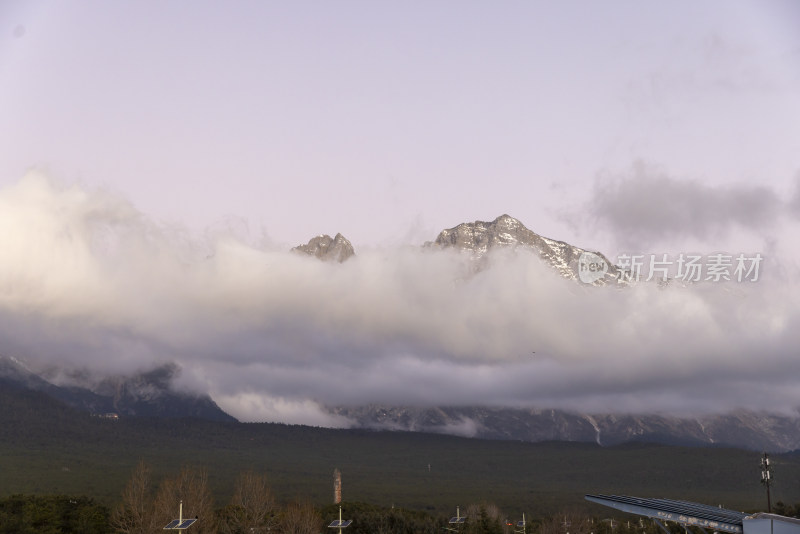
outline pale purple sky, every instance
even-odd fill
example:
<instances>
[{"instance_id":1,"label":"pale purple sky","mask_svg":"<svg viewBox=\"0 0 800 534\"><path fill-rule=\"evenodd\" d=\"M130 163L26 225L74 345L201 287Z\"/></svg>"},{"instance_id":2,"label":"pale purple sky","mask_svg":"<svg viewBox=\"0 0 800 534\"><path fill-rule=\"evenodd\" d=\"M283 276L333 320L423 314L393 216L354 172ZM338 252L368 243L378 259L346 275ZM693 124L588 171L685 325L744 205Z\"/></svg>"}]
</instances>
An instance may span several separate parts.
<instances>
[{"instance_id":1,"label":"pale purple sky","mask_svg":"<svg viewBox=\"0 0 800 534\"><path fill-rule=\"evenodd\" d=\"M340 424L318 411L318 404L370 402L515 405L698 412L742 406L787 411L799 406L800 250L800 5L790 0L755 2L197 2L6 1L0 2L0 353L36 362L124 373L172 360L182 365L185 385L210 391L225 409L241 419ZM606 253L761 253L765 258L759 283L706 285L663 293L647 285L619 293L592 293L557 278L524 253L471 278L458 258L423 254L413 247L462 222L493 219L506 212L540 234ZM349 237L358 256L334 267L288 254L287 249L323 232ZM330 385L336 373L346 374L354 385L345 392ZM537 348L536 360L519 360Z\"/></svg>"},{"instance_id":2,"label":"pale purple sky","mask_svg":"<svg viewBox=\"0 0 800 534\"><path fill-rule=\"evenodd\" d=\"M672 176L714 184L767 183L783 196L791 193L800 164L800 11L795 2L505 2L498 5L482 2L42 2L25 0L0 3L0 184L14 184L30 167L44 170L54 179L117 191L150 217L198 230L232 217L244 220L253 234L265 232L275 243L298 244L317 234L341 232L358 246L390 242L421 242L458 223L510 213L540 233L562 239L591 238L586 227L565 228L563 210L585 202L598 175L627 173L636 160L658 166Z\"/></svg>"}]
</instances>

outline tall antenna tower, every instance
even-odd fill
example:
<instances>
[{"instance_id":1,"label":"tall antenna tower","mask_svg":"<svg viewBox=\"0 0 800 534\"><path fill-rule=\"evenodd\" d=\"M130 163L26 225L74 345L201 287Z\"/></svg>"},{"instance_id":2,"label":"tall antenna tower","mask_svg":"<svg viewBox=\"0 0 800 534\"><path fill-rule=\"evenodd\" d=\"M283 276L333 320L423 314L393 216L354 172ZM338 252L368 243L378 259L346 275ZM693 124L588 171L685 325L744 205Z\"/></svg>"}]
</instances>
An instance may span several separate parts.
<instances>
[{"instance_id":1,"label":"tall antenna tower","mask_svg":"<svg viewBox=\"0 0 800 534\"><path fill-rule=\"evenodd\" d=\"M342 485L341 474L340 469L336 468L333 473L334 485L334 504L340 504L342 500Z\"/></svg>"},{"instance_id":2,"label":"tall antenna tower","mask_svg":"<svg viewBox=\"0 0 800 534\"><path fill-rule=\"evenodd\" d=\"M772 472L772 468L770 465L766 451L761 459L761 482L766 488L767 497L768 513L771 513L771 508L770 487L772 483L773 479Z\"/></svg>"}]
</instances>

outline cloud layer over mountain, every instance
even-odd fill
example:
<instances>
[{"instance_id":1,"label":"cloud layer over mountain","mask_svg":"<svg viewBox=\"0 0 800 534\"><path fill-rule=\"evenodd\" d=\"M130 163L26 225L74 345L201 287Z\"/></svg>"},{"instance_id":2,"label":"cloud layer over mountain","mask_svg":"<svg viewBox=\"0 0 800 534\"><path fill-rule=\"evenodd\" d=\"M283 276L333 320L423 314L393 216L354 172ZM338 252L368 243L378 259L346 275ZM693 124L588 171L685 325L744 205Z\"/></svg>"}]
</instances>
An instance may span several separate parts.
<instances>
[{"instance_id":1,"label":"cloud layer over mountain","mask_svg":"<svg viewBox=\"0 0 800 534\"><path fill-rule=\"evenodd\" d=\"M88 370L95 374L126 373L174 360L183 368L180 387L208 391L223 409L244 421L272 420L334 426L348 424L320 410L320 405L361 404L538 406L579 410L688 413L725 411L739 407L787 412L800 405L800 296L797 267L789 258L765 257L758 281L704 282L689 285L640 283L627 288L594 287L561 278L530 251L494 251L486 268L476 271L472 260L459 252L419 247L366 249L339 265L251 243L223 231L200 238L151 221L123 198L107 192L55 185L42 176L32 174L0 193L0 353L23 358L35 366ZM656 213L659 196L644 193L661 190L678 211L681 202L694 213L706 194L710 207L699 223L713 233L747 222L728 214L750 209L749 219L785 229L797 219L773 213L780 202L770 189L696 193L665 178L634 179L597 192L593 204L615 232L624 233L644 219L614 217L629 194L650 203L645 215ZM644 228L635 236L639 244L657 230ZM777 250L791 248L776 230ZM664 208L665 221L677 211Z\"/></svg>"}]
</instances>

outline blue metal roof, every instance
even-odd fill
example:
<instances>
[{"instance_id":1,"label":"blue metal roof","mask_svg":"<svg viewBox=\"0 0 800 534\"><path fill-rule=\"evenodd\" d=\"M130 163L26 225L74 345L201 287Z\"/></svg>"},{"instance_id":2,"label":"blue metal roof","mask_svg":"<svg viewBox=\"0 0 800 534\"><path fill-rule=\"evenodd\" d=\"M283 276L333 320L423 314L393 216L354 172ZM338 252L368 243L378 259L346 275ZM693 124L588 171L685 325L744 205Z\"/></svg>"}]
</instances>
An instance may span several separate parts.
<instances>
[{"instance_id":1,"label":"blue metal roof","mask_svg":"<svg viewBox=\"0 0 800 534\"><path fill-rule=\"evenodd\" d=\"M623 511L657 519L672 521L687 525L692 525L732 533L743 533L743 521L748 514L733 510L691 502L666 499L640 498L627 496L605 495L586 495L585 498L590 501Z\"/></svg>"}]
</instances>

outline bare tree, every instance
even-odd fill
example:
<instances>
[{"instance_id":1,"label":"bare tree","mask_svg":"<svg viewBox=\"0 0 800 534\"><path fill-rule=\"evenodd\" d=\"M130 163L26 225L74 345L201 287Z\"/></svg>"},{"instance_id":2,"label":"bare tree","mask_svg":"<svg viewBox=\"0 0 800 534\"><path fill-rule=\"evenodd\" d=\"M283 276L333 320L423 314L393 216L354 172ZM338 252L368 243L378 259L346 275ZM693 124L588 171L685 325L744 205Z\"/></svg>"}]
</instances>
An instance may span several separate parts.
<instances>
[{"instance_id":1,"label":"bare tree","mask_svg":"<svg viewBox=\"0 0 800 534\"><path fill-rule=\"evenodd\" d=\"M141 459L133 472L131 477L122 493L122 502L113 510L111 518L111 525L118 532L124 534L147 534L153 531L154 525L154 510L152 497L151 476L151 470Z\"/></svg>"},{"instance_id":2,"label":"bare tree","mask_svg":"<svg viewBox=\"0 0 800 534\"><path fill-rule=\"evenodd\" d=\"M210 534L216 532L213 509L213 499L208 484L207 470L199 468L184 466L176 478L166 479L161 483L155 502L155 520L159 531L172 520L178 517L179 508L182 504L183 519L198 518L196 524L191 527L194 534Z\"/></svg>"},{"instance_id":3,"label":"bare tree","mask_svg":"<svg viewBox=\"0 0 800 534\"><path fill-rule=\"evenodd\" d=\"M270 531L277 523L275 518L276 512L275 500L268 483L266 475L260 475L249 471L240 474L237 480L234 494L230 505L227 509L223 522L220 526L221 530L232 533L239 532L254 533Z\"/></svg>"},{"instance_id":4,"label":"bare tree","mask_svg":"<svg viewBox=\"0 0 800 534\"><path fill-rule=\"evenodd\" d=\"M592 520L584 513L578 510L564 510L542 523L540 533L543 534L589 534L595 530Z\"/></svg>"},{"instance_id":5,"label":"bare tree","mask_svg":"<svg viewBox=\"0 0 800 534\"><path fill-rule=\"evenodd\" d=\"M284 512L281 526L283 534L316 534L320 532L323 525L323 521L321 517L310 502L305 501L294 501L287 506Z\"/></svg>"},{"instance_id":6,"label":"bare tree","mask_svg":"<svg viewBox=\"0 0 800 534\"><path fill-rule=\"evenodd\" d=\"M483 503L479 504L469 504L466 510L467 522L465 529L466 533L471 534L498 534L502 533L503 528L501 519L502 513L497 505L490 503Z\"/></svg>"},{"instance_id":7,"label":"bare tree","mask_svg":"<svg viewBox=\"0 0 800 534\"><path fill-rule=\"evenodd\" d=\"M503 515L500 509L496 504L492 503L484 503L483 507L488 517L493 520L498 522L504 520Z\"/></svg>"}]
</instances>

